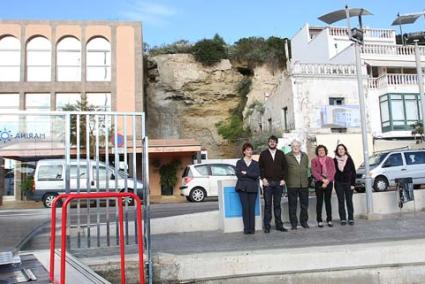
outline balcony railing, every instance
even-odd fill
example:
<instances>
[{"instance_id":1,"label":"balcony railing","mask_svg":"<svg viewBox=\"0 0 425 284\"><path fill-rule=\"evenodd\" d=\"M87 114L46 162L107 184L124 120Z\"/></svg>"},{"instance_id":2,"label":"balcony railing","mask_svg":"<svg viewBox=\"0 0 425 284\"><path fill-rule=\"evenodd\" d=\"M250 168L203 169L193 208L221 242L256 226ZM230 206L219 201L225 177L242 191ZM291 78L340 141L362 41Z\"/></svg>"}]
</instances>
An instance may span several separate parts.
<instances>
[{"instance_id":1,"label":"balcony railing","mask_svg":"<svg viewBox=\"0 0 425 284\"><path fill-rule=\"evenodd\" d=\"M366 29L363 29L364 33L364 37L368 39L376 39L391 40L395 40L395 31L390 29L373 29L365 28ZM331 36L344 37L348 37L348 30L347 28L337 27L329 27L329 32Z\"/></svg>"},{"instance_id":2,"label":"balcony railing","mask_svg":"<svg viewBox=\"0 0 425 284\"><path fill-rule=\"evenodd\" d=\"M418 85L418 76L415 74L386 74L376 78L370 78L368 82L368 84L369 88L374 89L378 89L387 87L392 86L399 86L406 85L404 86L413 85ZM424 79L425 81L425 75L423 75Z\"/></svg>"},{"instance_id":3,"label":"balcony railing","mask_svg":"<svg viewBox=\"0 0 425 284\"><path fill-rule=\"evenodd\" d=\"M415 47L411 45L396 45L374 44L365 44L362 48L362 53L364 54L383 55L393 55L397 56L402 55L410 56L415 55ZM419 47L420 55L425 56L425 49L424 45Z\"/></svg>"},{"instance_id":4,"label":"balcony railing","mask_svg":"<svg viewBox=\"0 0 425 284\"><path fill-rule=\"evenodd\" d=\"M355 65L330 64L318 64L298 63L293 64L292 72L293 74L310 75L323 75L346 76L352 76L356 75L356 70Z\"/></svg>"}]
</instances>

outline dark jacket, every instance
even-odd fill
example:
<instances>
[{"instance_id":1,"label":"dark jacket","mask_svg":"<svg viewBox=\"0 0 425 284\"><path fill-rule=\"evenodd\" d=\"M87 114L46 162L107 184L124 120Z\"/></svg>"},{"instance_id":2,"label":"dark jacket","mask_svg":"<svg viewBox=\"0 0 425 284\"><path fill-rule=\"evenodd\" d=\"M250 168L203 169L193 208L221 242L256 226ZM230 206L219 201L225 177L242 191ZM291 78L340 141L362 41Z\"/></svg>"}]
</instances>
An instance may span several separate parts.
<instances>
[{"instance_id":1,"label":"dark jacket","mask_svg":"<svg viewBox=\"0 0 425 284\"><path fill-rule=\"evenodd\" d=\"M268 148L260 153L259 161L260 175L261 179L265 178L269 181L277 181L286 180L288 167L286 162L285 155L282 151L276 149L275 159L273 160L272 156Z\"/></svg>"},{"instance_id":2,"label":"dark jacket","mask_svg":"<svg viewBox=\"0 0 425 284\"><path fill-rule=\"evenodd\" d=\"M246 164L243 158L238 160L236 164L236 174L238 178L236 185L236 191L254 192L258 192L260 171L258 162L253 160L252 160L248 168ZM246 171L246 174L242 174L242 171Z\"/></svg>"},{"instance_id":3,"label":"dark jacket","mask_svg":"<svg viewBox=\"0 0 425 284\"><path fill-rule=\"evenodd\" d=\"M308 180L309 172L309 159L306 153L301 152L301 160L299 164L296 158L292 152L291 152L286 155L286 159L288 167L288 177L286 181L286 186L289 188L307 188L309 184Z\"/></svg>"},{"instance_id":4,"label":"dark jacket","mask_svg":"<svg viewBox=\"0 0 425 284\"><path fill-rule=\"evenodd\" d=\"M334 182L344 183L348 183L353 186L355 185L356 175L356 171L354 163L351 157L349 155L345 166L343 171L339 171L338 164L336 158L334 158L335 167L336 171L334 180L336 181Z\"/></svg>"}]
</instances>

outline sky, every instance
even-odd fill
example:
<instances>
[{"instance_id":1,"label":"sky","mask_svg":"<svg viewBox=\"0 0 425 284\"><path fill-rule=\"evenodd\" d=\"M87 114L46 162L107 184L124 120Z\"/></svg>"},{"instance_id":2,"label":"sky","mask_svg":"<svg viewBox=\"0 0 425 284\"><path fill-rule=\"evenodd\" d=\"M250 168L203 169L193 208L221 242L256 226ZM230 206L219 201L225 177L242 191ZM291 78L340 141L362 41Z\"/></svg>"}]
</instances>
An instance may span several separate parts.
<instances>
[{"instance_id":1,"label":"sky","mask_svg":"<svg viewBox=\"0 0 425 284\"><path fill-rule=\"evenodd\" d=\"M183 39L193 42L205 38L210 38L216 33L220 34L227 43L232 43L243 37L254 36L270 37L269 36L291 37L306 23L314 25L322 25L318 17L331 11L343 9L346 4L354 8L361 7L367 9L375 15L364 17L364 25L375 28L389 28L398 13L420 12L425 10L425 0L297 0L293 1L281 0L143 0L16 0L0 0L0 19L43 19L66 20L134 20L142 22L144 41L151 46L156 46L169 43ZM425 18L421 18L414 24L403 27L403 31L425 31ZM341 22L336 25L344 26L346 22Z\"/></svg>"}]
</instances>

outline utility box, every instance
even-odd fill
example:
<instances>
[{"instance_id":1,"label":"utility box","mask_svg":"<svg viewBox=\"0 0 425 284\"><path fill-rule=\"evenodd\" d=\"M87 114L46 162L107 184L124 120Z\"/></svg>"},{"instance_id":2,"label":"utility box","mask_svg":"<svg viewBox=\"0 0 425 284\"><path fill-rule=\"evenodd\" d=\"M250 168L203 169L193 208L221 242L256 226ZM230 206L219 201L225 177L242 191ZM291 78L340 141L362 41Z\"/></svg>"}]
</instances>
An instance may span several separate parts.
<instances>
[{"instance_id":1,"label":"utility box","mask_svg":"<svg viewBox=\"0 0 425 284\"><path fill-rule=\"evenodd\" d=\"M223 180L218 182L219 210L219 227L224 233L239 232L243 232L242 208L239 196L239 193L235 191L236 181L234 180ZM255 226L256 230L262 230L262 226L263 222L260 198L260 194L257 195L255 214Z\"/></svg>"}]
</instances>

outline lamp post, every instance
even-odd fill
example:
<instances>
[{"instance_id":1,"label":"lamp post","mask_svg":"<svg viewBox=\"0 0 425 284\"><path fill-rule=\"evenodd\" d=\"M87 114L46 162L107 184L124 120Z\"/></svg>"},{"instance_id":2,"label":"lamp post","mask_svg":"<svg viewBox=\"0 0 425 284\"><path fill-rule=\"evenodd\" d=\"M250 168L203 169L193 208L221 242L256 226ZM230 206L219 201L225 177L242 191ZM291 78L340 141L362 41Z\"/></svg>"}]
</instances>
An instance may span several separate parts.
<instances>
[{"instance_id":1,"label":"lamp post","mask_svg":"<svg viewBox=\"0 0 425 284\"><path fill-rule=\"evenodd\" d=\"M345 19L347 20L348 31L349 39L354 42L355 55L357 79L359 101L360 109L363 151L363 153L365 172L365 180L367 209L367 213L369 214L373 213L372 181L370 176L369 155L367 131L367 126L365 104L364 88L363 83L360 47L363 43L362 16L367 15L372 15L370 12L362 8L349 8L346 6L344 10L338 10L319 17L320 20L328 24L332 24L338 21ZM350 19L352 17L358 17L360 29L355 28L351 30Z\"/></svg>"},{"instance_id":2,"label":"lamp post","mask_svg":"<svg viewBox=\"0 0 425 284\"><path fill-rule=\"evenodd\" d=\"M417 38L414 41L415 57L417 73L417 78L420 100L421 98L422 128L423 128L422 139L425 140L425 130L424 132L425 124L425 104L424 83L421 62L421 56ZM401 31L401 26L407 24L411 24L415 22L419 18L423 15L425 19L425 10L424 12L420 12L405 14L402 15L398 14L396 19L393 21L392 25L399 25ZM402 33L401 35L402 39L403 37Z\"/></svg>"}]
</instances>

